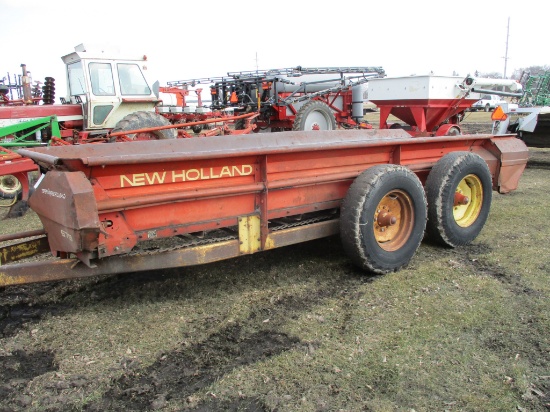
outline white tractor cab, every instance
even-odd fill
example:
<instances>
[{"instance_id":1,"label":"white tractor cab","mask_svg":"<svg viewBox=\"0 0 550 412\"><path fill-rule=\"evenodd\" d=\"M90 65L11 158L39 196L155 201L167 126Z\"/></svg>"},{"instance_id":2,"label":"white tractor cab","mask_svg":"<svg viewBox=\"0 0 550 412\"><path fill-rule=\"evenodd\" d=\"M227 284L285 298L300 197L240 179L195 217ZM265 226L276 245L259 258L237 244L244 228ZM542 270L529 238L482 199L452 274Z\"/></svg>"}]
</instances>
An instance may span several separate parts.
<instances>
[{"instance_id":1,"label":"white tractor cab","mask_svg":"<svg viewBox=\"0 0 550 412\"><path fill-rule=\"evenodd\" d=\"M75 47L75 52L62 57L66 67L67 74L68 96L64 103L81 104L84 120L84 130L102 130L116 128L120 121L129 115L138 112L155 112L155 107L159 102L158 98L144 76L143 70L146 70L147 56L122 58L104 53L101 49L95 50L89 50L81 44ZM137 126L139 122L132 122Z\"/></svg>"}]
</instances>

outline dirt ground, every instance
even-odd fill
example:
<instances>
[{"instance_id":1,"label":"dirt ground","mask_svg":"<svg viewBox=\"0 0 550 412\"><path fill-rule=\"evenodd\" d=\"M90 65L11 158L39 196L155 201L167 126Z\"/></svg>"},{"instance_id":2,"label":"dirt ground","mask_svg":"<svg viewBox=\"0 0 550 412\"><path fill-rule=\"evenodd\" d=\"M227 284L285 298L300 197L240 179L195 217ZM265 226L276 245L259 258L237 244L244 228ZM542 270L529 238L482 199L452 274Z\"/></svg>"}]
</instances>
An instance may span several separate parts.
<instances>
[{"instance_id":1,"label":"dirt ground","mask_svg":"<svg viewBox=\"0 0 550 412\"><path fill-rule=\"evenodd\" d=\"M548 242L549 217L550 150L532 150L528 167L516 193L495 197L489 225L471 246L450 250L424 243L408 269L382 277L365 276L350 265L336 238L325 239L269 252L198 267L0 288L0 411L143 411L147 410L236 411L366 411L457 410L550 411L550 333L548 280L550 265ZM32 211L17 219L3 220L1 233L8 233L15 225L23 231L40 225Z\"/></svg>"}]
</instances>

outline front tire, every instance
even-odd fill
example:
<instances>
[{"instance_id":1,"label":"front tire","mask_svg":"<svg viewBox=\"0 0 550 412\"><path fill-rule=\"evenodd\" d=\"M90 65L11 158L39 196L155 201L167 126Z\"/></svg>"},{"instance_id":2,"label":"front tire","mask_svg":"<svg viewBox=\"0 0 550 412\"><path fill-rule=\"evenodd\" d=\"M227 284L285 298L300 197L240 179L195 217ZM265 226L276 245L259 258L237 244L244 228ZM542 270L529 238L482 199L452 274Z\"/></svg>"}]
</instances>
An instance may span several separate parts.
<instances>
[{"instance_id":1,"label":"front tire","mask_svg":"<svg viewBox=\"0 0 550 412\"><path fill-rule=\"evenodd\" d=\"M468 152L452 152L442 157L431 170L426 181L426 194L428 202L428 217L427 232L430 238L439 243L446 246L454 247L468 244L476 238L482 229L488 217L492 198L492 180L490 171L486 163L479 155Z\"/></svg>"},{"instance_id":2,"label":"front tire","mask_svg":"<svg viewBox=\"0 0 550 412\"><path fill-rule=\"evenodd\" d=\"M414 255L423 238L427 215L425 194L421 182L413 172L402 166L385 164L371 167L359 175L351 185L341 206L340 229L341 238L344 249L355 265L365 270L378 274L384 274L398 270L407 264Z\"/></svg>"},{"instance_id":3,"label":"front tire","mask_svg":"<svg viewBox=\"0 0 550 412\"><path fill-rule=\"evenodd\" d=\"M293 125L293 130L296 131L323 130L336 130L336 122L334 114L328 105L318 100L312 100L301 107L296 115Z\"/></svg>"},{"instance_id":4,"label":"front tire","mask_svg":"<svg viewBox=\"0 0 550 412\"><path fill-rule=\"evenodd\" d=\"M165 118L157 113L144 111L139 111L127 115L116 124L111 133L142 129L170 125L170 122ZM174 139L177 137L177 133L176 129L172 128L128 135L129 138L133 140L146 140L169 139Z\"/></svg>"}]
</instances>

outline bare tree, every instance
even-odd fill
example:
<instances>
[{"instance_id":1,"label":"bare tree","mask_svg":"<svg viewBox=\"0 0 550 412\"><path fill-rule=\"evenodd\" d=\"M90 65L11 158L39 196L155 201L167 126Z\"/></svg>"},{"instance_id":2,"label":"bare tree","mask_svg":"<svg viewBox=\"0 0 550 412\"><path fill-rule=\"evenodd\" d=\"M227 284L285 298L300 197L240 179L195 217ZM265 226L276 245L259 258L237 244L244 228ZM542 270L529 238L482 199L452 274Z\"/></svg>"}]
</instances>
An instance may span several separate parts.
<instances>
[{"instance_id":1,"label":"bare tree","mask_svg":"<svg viewBox=\"0 0 550 412\"><path fill-rule=\"evenodd\" d=\"M498 72L488 72L486 73L479 73L477 77L485 78L489 78L498 79L502 78L502 73Z\"/></svg>"},{"instance_id":2,"label":"bare tree","mask_svg":"<svg viewBox=\"0 0 550 412\"><path fill-rule=\"evenodd\" d=\"M543 65L541 66L531 66L523 68L515 69L513 73L511 78L513 79L520 80L524 74L528 74L531 76L537 76L542 74L548 71L550 71L550 66L548 65Z\"/></svg>"}]
</instances>

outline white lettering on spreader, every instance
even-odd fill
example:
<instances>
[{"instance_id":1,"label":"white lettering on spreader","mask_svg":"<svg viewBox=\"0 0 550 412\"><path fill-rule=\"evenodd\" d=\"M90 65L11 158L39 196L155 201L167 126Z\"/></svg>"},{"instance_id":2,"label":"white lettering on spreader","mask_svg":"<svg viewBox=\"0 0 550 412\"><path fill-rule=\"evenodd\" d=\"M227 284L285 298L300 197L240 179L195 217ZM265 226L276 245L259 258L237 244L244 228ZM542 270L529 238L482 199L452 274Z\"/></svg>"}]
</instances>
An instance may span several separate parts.
<instances>
[{"instance_id":1,"label":"white lettering on spreader","mask_svg":"<svg viewBox=\"0 0 550 412\"><path fill-rule=\"evenodd\" d=\"M69 239L72 243L73 239L72 235L63 230L59 231L61 232L62 237Z\"/></svg>"},{"instance_id":2,"label":"white lettering on spreader","mask_svg":"<svg viewBox=\"0 0 550 412\"><path fill-rule=\"evenodd\" d=\"M44 188L40 190L43 192L42 193L46 195L63 199L67 198L65 193L61 193L47 189L48 188Z\"/></svg>"}]
</instances>

